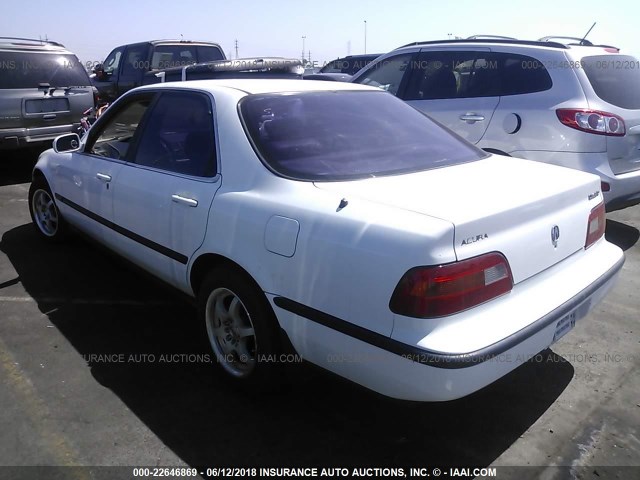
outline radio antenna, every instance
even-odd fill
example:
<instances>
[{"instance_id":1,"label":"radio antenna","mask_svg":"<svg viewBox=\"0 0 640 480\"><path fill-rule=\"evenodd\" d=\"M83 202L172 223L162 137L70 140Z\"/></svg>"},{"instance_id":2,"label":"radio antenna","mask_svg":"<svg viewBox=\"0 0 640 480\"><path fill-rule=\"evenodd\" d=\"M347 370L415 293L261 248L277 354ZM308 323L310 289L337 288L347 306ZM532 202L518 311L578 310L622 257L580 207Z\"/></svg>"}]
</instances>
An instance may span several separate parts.
<instances>
[{"instance_id":1,"label":"radio antenna","mask_svg":"<svg viewBox=\"0 0 640 480\"><path fill-rule=\"evenodd\" d=\"M588 35L595 26L596 24L596 22L594 22L590 29L589 29L580 42L581 46Z\"/></svg>"}]
</instances>

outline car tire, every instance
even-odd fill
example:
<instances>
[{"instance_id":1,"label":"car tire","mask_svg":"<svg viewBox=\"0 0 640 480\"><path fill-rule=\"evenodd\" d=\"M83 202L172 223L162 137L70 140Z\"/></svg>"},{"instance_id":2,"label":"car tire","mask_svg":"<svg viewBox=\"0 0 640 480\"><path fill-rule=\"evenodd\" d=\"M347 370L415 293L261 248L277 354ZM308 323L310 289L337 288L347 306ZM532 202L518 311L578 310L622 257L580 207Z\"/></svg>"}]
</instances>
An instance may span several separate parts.
<instances>
[{"instance_id":1,"label":"car tire","mask_svg":"<svg viewBox=\"0 0 640 480\"><path fill-rule=\"evenodd\" d=\"M202 283L197 299L199 320L205 323L207 335L214 355L213 361L220 376L235 385L253 393L269 391L280 385L280 365L276 360L281 349L279 340L277 320L264 294L249 276L235 268L227 267L219 267L212 270Z\"/></svg>"},{"instance_id":2,"label":"car tire","mask_svg":"<svg viewBox=\"0 0 640 480\"><path fill-rule=\"evenodd\" d=\"M68 231L68 227L66 222L59 211L48 183L42 178L35 178L32 183L29 190L29 208L32 221L35 228L41 238L49 242L60 242L66 238Z\"/></svg>"}]
</instances>

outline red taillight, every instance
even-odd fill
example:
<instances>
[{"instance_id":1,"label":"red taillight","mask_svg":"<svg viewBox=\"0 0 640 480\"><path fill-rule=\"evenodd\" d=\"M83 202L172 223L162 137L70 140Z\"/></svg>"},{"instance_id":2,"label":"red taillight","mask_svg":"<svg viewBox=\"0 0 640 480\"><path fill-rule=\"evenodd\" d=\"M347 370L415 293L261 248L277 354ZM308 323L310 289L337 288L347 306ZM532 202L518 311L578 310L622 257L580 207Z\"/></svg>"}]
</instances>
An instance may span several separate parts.
<instances>
[{"instance_id":1,"label":"red taillight","mask_svg":"<svg viewBox=\"0 0 640 480\"><path fill-rule=\"evenodd\" d=\"M606 226L606 214L605 205L602 201L599 205L592 209L588 221L587 234L585 244L585 249L590 247L592 245L604 235Z\"/></svg>"},{"instance_id":2,"label":"red taillight","mask_svg":"<svg viewBox=\"0 0 640 480\"><path fill-rule=\"evenodd\" d=\"M610 190L610 184L606 182L602 181L601 182L601 188L602 192L609 192Z\"/></svg>"},{"instance_id":3,"label":"red taillight","mask_svg":"<svg viewBox=\"0 0 640 480\"><path fill-rule=\"evenodd\" d=\"M460 312L485 302L510 291L513 285L512 275L508 262L502 254L495 252L458 262L444 265L417 267L410 270L402 277L393 294L390 303L390 309L395 313L411 317L426 318L438 317Z\"/></svg>"},{"instance_id":4,"label":"red taillight","mask_svg":"<svg viewBox=\"0 0 640 480\"><path fill-rule=\"evenodd\" d=\"M624 120L620 117L614 114L600 111L581 109L558 109L556 112L558 119L565 125L578 130L599 135L616 136L624 136L626 131Z\"/></svg>"}]
</instances>

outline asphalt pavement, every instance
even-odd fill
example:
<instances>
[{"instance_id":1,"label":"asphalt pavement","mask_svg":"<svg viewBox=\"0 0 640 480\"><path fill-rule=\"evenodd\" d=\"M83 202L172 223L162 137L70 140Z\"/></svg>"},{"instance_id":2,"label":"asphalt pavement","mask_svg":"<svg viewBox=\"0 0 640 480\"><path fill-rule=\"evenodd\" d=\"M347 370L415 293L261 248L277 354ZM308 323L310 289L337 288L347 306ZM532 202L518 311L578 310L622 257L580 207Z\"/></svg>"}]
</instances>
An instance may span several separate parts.
<instances>
[{"instance_id":1,"label":"asphalt pavement","mask_svg":"<svg viewBox=\"0 0 640 480\"><path fill-rule=\"evenodd\" d=\"M0 478L97 478L94 471L76 467L42 471L6 466L122 466L123 478L132 478L132 466L229 467L290 466L467 466L498 467L498 478L640 478L640 205L608 215L606 237L626 251L626 261L616 286L603 302L552 348L485 389L458 401L430 404L390 400L307 364L292 366L284 390L257 397L235 390L211 374L210 353L204 327L196 322L194 307L179 295L79 236L62 245L48 246L38 239L29 220L27 195L34 156L24 155L9 159L5 152L0 158ZM531 466L511 470L506 466Z\"/></svg>"}]
</instances>

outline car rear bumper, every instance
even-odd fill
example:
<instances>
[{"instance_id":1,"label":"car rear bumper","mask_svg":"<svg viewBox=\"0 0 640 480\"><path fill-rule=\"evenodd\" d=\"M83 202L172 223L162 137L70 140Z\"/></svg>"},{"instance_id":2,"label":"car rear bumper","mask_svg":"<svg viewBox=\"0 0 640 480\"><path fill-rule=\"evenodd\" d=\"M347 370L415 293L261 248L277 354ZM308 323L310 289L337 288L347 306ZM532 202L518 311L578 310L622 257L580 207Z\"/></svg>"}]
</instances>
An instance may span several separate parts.
<instances>
[{"instance_id":1,"label":"car rear bumper","mask_svg":"<svg viewBox=\"0 0 640 480\"><path fill-rule=\"evenodd\" d=\"M71 124L44 127L30 128L0 129L0 150L9 150L23 148L31 146L38 146L43 144L52 142L57 136L69 133L76 132L80 126L79 122Z\"/></svg>"},{"instance_id":2,"label":"car rear bumper","mask_svg":"<svg viewBox=\"0 0 640 480\"><path fill-rule=\"evenodd\" d=\"M390 397L419 401L444 401L463 397L488 385L534 357L558 339L558 324L567 320L579 321L603 298L612 286L624 262L624 255L619 248L602 240L586 251L581 252L540 274L517 285L512 293L464 313L450 317L434 328L434 320L397 318L392 337L386 337L280 297L271 297L277 315L297 351L304 358L366 387Z\"/></svg>"}]
</instances>

